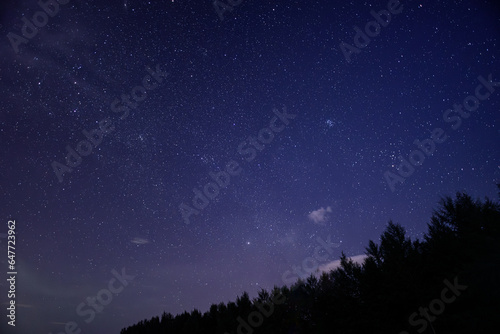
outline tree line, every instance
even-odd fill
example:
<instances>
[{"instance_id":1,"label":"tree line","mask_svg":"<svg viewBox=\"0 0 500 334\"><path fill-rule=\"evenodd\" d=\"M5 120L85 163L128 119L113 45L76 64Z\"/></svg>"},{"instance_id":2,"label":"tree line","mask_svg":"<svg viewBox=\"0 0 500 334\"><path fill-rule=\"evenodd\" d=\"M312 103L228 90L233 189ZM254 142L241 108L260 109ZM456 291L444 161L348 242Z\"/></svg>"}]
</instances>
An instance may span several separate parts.
<instances>
[{"instance_id":1,"label":"tree line","mask_svg":"<svg viewBox=\"0 0 500 334\"><path fill-rule=\"evenodd\" d=\"M500 204L487 198L483 201L473 199L465 193L457 193L455 198L448 197L442 198L432 215L422 240L410 240L402 225L389 222L378 243L370 240L366 252L367 257L362 264L355 263L342 253L340 267L318 277L312 275L304 280L299 280L291 286L275 286L271 291L261 290L254 300L245 292L233 302L214 304L204 314L197 309L174 316L167 312L121 330L121 334L155 334L159 333L178 334L254 334L391 333L409 334L416 333L469 333L490 331L498 326L493 325L500 310Z\"/></svg>"}]
</instances>

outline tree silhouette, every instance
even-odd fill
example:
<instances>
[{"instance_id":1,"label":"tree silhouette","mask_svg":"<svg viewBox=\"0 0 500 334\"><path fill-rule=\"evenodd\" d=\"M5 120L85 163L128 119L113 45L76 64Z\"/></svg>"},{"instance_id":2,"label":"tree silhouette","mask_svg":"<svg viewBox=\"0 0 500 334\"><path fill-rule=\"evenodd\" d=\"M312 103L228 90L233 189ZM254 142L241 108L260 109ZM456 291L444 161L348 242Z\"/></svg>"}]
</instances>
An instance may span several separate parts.
<instances>
[{"instance_id":1,"label":"tree silhouette","mask_svg":"<svg viewBox=\"0 0 500 334\"><path fill-rule=\"evenodd\" d=\"M422 241L408 238L403 226L390 221L381 236L379 245L370 240L366 249L367 256L362 265L355 263L342 252L339 267L329 272L323 272L319 277L312 275L304 280L300 279L291 286L274 287L272 291L261 290L252 301L246 291L233 302L214 304L203 314L196 309L176 316L166 313L138 323L122 330L120 334L187 333L238 333L238 318L246 321L250 315L259 312L265 313L263 324L251 328L251 333L259 334L324 333L399 333L403 331L410 333L462 333L498 331L495 320L500 310L500 205L488 199L484 201L474 200L465 193L457 193L455 198L446 197L441 199L431 217L427 232ZM468 287L437 316L423 320L426 325L419 328L409 320L432 302L441 299L446 280Z\"/></svg>"}]
</instances>

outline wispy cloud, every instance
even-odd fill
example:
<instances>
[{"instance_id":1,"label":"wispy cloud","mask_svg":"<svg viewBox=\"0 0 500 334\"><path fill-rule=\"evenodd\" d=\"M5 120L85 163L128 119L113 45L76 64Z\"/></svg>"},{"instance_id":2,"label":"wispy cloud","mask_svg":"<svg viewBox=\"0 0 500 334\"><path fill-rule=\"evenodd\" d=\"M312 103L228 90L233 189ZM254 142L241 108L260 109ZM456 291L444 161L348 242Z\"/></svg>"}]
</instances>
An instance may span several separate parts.
<instances>
[{"instance_id":1,"label":"wispy cloud","mask_svg":"<svg viewBox=\"0 0 500 334\"><path fill-rule=\"evenodd\" d=\"M132 243L136 244L141 245L149 243L149 240L148 239L136 237L131 240Z\"/></svg>"},{"instance_id":2,"label":"wispy cloud","mask_svg":"<svg viewBox=\"0 0 500 334\"><path fill-rule=\"evenodd\" d=\"M340 267L340 260L337 260L330 262L320 266L319 268L319 272L329 272ZM362 254L350 257L351 260L356 263L361 264L362 264L367 255L363 254Z\"/></svg>"},{"instance_id":3,"label":"wispy cloud","mask_svg":"<svg viewBox=\"0 0 500 334\"><path fill-rule=\"evenodd\" d=\"M23 308L33 308L34 306L35 305L27 304L20 304L16 303L16 307Z\"/></svg>"},{"instance_id":4,"label":"wispy cloud","mask_svg":"<svg viewBox=\"0 0 500 334\"><path fill-rule=\"evenodd\" d=\"M322 207L320 209L313 211L312 212L308 214L308 218L317 224L323 225L327 218L328 213L332 213L332 209L329 205L326 209Z\"/></svg>"}]
</instances>

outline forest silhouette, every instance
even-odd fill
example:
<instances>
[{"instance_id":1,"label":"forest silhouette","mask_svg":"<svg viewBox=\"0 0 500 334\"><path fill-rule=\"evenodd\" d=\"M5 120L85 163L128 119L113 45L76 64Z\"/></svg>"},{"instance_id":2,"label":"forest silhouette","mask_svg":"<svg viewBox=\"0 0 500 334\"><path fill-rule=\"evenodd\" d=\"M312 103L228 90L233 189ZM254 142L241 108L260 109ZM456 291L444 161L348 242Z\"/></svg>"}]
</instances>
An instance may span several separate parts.
<instances>
[{"instance_id":1,"label":"forest silhouette","mask_svg":"<svg viewBox=\"0 0 500 334\"><path fill-rule=\"evenodd\" d=\"M500 310L500 201L474 199L464 193L457 193L455 198L445 197L441 199L428 224L428 229L422 240L410 240L403 227L390 221L381 236L379 245L370 240L366 252L367 257L362 264L355 263L342 253L340 267L318 277L312 275L305 280L300 280L291 286L274 287L271 291L261 290L252 301L246 291L233 302L213 304L205 314L196 309L174 316L167 312L121 330L121 334L154 334L159 333L184 334L213 333L222 334L245 333L265 334L380 333L431 333L435 334L454 333L479 333L493 330Z\"/></svg>"}]
</instances>

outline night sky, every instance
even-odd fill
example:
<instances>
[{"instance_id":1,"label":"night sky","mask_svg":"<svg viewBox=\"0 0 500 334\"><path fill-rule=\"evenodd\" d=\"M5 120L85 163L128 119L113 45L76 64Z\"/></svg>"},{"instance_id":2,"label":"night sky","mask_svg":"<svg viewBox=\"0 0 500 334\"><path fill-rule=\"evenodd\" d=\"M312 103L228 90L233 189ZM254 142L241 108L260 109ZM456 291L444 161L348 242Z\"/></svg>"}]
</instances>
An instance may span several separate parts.
<instances>
[{"instance_id":1,"label":"night sky","mask_svg":"<svg viewBox=\"0 0 500 334\"><path fill-rule=\"evenodd\" d=\"M0 15L0 172L1 333L62 333L69 322L83 333L119 333L120 329L165 311L175 314L196 308L205 313L212 303L233 301L246 290L254 298L259 290L293 283L301 274L334 267L342 251L361 260L369 239L377 241L389 220L402 224L411 238L421 238L440 197L465 191L473 197L497 198L496 183L500 182L500 68L499 63L500 11L494 1L351 1L275 1L223 0L216 10L212 0L126 1L65 1L43 8L35 1L2 1ZM8 286L7 221L16 220L16 327L7 326ZM328 243L328 259L311 264L310 260L319 245Z\"/></svg>"}]
</instances>

